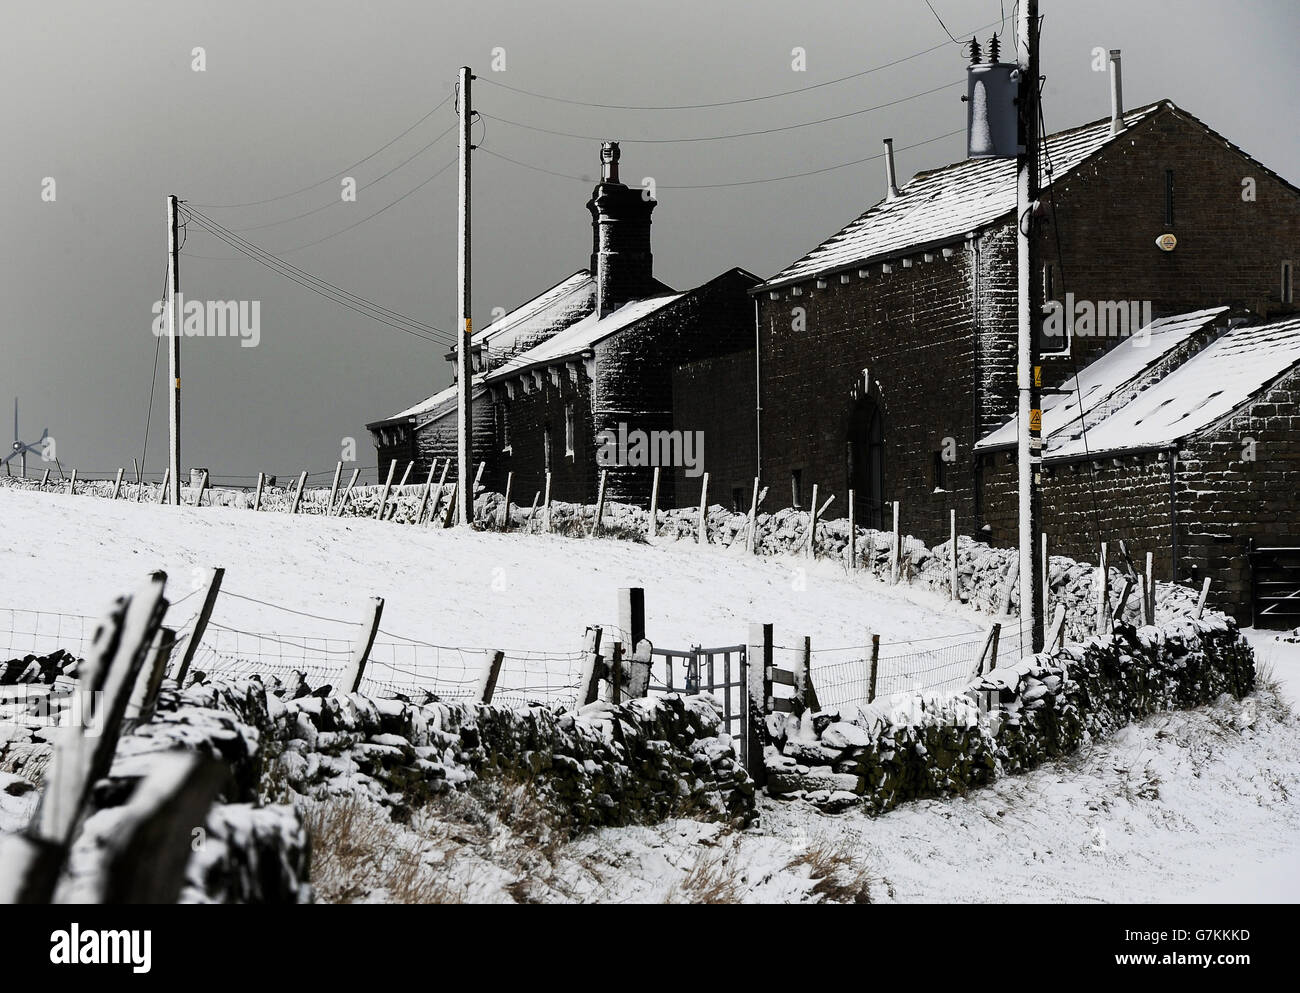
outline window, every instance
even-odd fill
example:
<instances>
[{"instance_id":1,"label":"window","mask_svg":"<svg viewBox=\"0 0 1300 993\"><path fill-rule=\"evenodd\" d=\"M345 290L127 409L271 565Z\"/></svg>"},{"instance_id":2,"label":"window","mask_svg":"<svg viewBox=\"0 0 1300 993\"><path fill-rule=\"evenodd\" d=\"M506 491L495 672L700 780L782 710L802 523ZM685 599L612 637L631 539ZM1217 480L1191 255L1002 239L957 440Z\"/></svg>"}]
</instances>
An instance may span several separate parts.
<instances>
[{"instance_id":1,"label":"window","mask_svg":"<svg viewBox=\"0 0 1300 993\"><path fill-rule=\"evenodd\" d=\"M1285 304L1290 304L1294 302L1293 267L1291 261L1283 261L1281 268L1281 277L1280 294L1281 302Z\"/></svg>"},{"instance_id":2,"label":"window","mask_svg":"<svg viewBox=\"0 0 1300 993\"><path fill-rule=\"evenodd\" d=\"M1174 225L1174 174L1173 170L1166 170L1165 175L1165 225L1171 227Z\"/></svg>"},{"instance_id":3,"label":"window","mask_svg":"<svg viewBox=\"0 0 1300 993\"><path fill-rule=\"evenodd\" d=\"M802 506L802 469L794 469L791 473L791 503L792 507L797 509Z\"/></svg>"},{"instance_id":4,"label":"window","mask_svg":"<svg viewBox=\"0 0 1300 993\"><path fill-rule=\"evenodd\" d=\"M574 456L575 450L574 404L571 402L566 404L565 409L565 454L570 457Z\"/></svg>"}]
</instances>

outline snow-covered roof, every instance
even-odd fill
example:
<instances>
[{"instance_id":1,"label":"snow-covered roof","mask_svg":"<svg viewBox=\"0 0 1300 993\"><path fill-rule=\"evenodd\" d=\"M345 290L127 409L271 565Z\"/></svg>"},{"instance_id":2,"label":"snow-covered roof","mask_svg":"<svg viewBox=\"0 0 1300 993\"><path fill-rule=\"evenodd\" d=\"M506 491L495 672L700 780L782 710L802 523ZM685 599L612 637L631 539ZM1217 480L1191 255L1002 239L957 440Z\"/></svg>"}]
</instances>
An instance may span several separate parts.
<instances>
[{"instance_id":1,"label":"snow-covered roof","mask_svg":"<svg viewBox=\"0 0 1300 993\"><path fill-rule=\"evenodd\" d=\"M764 283L763 288L772 288L899 254L921 246L936 245L984 227L1016 209L1015 161L1011 159L968 159L948 166L918 174L893 198L880 201L848 225ZM1110 117L1050 136L1046 144L1056 178L1060 178L1117 137L1111 132ZM1124 115L1124 132L1169 103L1165 101L1138 108Z\"/></svg>"},{"instance_id":2,"label":"snow-covered roof","mask_svg":"<svg viewBox=\"0 0 1300 993\"><path fill-rule=\"evenodd\" d=\"M1155 320L1079 371L1077 385L1073 375L1059 385L1060 393L1045 393L1042 398L1042 433L1048 452L1054 436L1071 426L1077 429L1080 415L1080 395L1083 399L1082 409L1091 420L1108 405L1122 399L1126 388L1192 336L1215 322L1229 308L1219 307ZM976 452L1013 445L1017 439L1017 426L1014 418L978 442Z\"/></svg>"},{"instance_id":3,"label":"snow-covered roof","mask_svg":"<svg viewBox=\"0 0 1300 993\"><path fill-rule=\"evenodd\" d=\"M630 302L601 318L592 313L535 347L516 355L489 373L487 379L491 381L520 373L526 369L579 355L599 342L682 298L685 293L671 293Z\"/></svg>"},{"instance_id":4,"label":"snow-covered roof","mask_svg":"<svg viewBox=\"0 0 1300 993\"><path fill-rule=\"evenodd\" d=\"M1141 451L1167 447L1211 425L1245 405L1281 376L1300 367L1300 316L1268 323L1234 328L1132 400L1087 429L1086 440L1074 431L1058 432L1055 445L1048 443L1045 455L1052 458L1071 458L1087 454Z\"/></svg>"},{"instance_id":5,"label":"snow-covered roof","mask_svg":"<svg viewBox=\"0 0 1300 993\"><path fill-rule=\"evenodd\" d=\"M534 298L474 334L472 343L477 347L486 343L490 362L498 355L507 356L517 351L531 347L560 328L565 327L593 311L595 303L595 283L589 271L584 269L574 273Z\"/></svg>"},{"instance_id":6,"label":"snow-covered roof","mask_svg":"<svg viewBox=\"0 0 1300 993\"><path fill-rule=\"evenodd\" d=\"M386 419L368 424L368 429L382 425L414 418L418 426L446 415L450 411L456 408L458 395L457 387L454 383L417 404ZM482 375L476 375L473 380L474 388L473 399L476 400L485 394Z\"/></svg>"}]
</instances>

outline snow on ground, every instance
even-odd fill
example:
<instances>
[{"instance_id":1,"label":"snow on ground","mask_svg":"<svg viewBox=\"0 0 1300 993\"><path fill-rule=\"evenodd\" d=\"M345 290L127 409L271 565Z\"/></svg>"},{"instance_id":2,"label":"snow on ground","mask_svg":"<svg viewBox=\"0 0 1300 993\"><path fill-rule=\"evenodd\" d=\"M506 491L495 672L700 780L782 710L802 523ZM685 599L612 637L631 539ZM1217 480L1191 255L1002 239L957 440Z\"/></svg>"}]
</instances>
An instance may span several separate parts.
<instances>
[{"instance_id":1,"label":"snow on ground","mask_svg":"<svg viewBox=\"0 0 1300 993\"><path fill-rule=\"evenodd\" d=\"M218 507L180 508L0 488L0 606L96 615L118 594L132 589L153 569L167 570L172 601L202 582L210 566L226 567L223 589L308 613L354 622L372 595L386 598L381 627L395 634L445 645L573 652L581 647L585 626L616 622L618 587L645 586L648 637L659 647L719 646L745 643L750 622L774 622L776 639L812 636L814 648L867 644L869 632L880 633L884 643L988 630L989 620L923 589L893 588L860 575L849 577L837 562L745 557L739 551L676 541L650 546L615 540L428 529L362 519L292 516ZM271 610L248 601L222 597L213 620L251 631L350 639L349 629ZM197 596L179 607L168 623L181 623L197 609Z\"/></svg>"},{"instance_id":2,"label":"snow on ground","mask_svg":"<svg viewBox=\"0 0 1300 993\"><path fill-rule=\"evenodd\" d=\"M1246 628L1243 633L1256 652L1257 664L1261 670L1277 681L1283 697L1289 701L1293 708L1300 709L1300 642L1286 642L1279 639L1286 633L1273 630Z\"/></svg>"}]
</instances>

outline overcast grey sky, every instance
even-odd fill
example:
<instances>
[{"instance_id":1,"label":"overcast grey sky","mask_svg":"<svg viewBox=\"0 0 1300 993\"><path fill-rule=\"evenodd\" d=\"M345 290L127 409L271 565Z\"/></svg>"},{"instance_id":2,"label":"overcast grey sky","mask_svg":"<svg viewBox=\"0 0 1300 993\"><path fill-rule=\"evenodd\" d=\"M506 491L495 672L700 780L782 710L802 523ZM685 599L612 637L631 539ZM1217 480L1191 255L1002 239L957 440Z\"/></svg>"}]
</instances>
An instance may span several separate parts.
<instances>
[{"instance_id":1,"label":"overcast grey sky","mask_svg":"<svg viewBox=\"0 0 1300 993\"><path fill-rule=\"evenodd\" d=\"M800 173L875 154L886 135L902 147L965 126L959 86L833 123L756 137L674 144L641 144L633 138L701 136L790 125L880 104L962 79L964 61L956 44L861 78L777 99L688 111L616 111L538 100L487 82L584 101L620 104L692 104L748 98L823 82L930 48L947 39L923 1L654 0L549 3L301 0L6 0L0 18L0 86L3 110L0 412L19 395L25 441L48 425L64 467L104 473L140 455L155 351L151 307L164 286L166 194L210 204L264 200L328 177L388 142L445 98L462 63L476 70L475 106L483 113L557 130L623 139L623 179L654 178L660 187L653 234L657 276L685 289L735 264L768 276L856 215L884 192L879 161L781 182L712 189L663 189ZM223 339L185 339L183 463L230 475L332 468L344 436L356 437L361 464L374 468L365 422L393 414L450 381L443 348L355 315L252 262L182 258L182 289L191 298L261 300L261 345L251 349ZM1094 47L1122 47L1128 106L1169 97L1292 181L1300 181L1300 137L1295 106L1300 7L1294 0L1042 0L1045 122L1055 131L1108 113L1107 78L1089 67ZM513 307L588 262L590 185L475 155L474 314L480 326L494 307ZM372 220L285 257L295 265L395 310L448 330L455 321L456 189L454 167ZM306 217L243 233L273 253L336 233L406 193L455 156L454 132L369 189L364 188L454 123L451 103L356 171L358 202L340 202L338 180L266 205L207 212L229 228L265 225L324 207ZM487 121L474 132L487 149L561 173L595 175L599 144ZM998 0L932 0L957 36L1000 18ZM902 176L962 158L961 135L898 153ZM165 347L149 443L150 469L166 464ZM230 257L234 251L191 226L186 253ZM806 49L806 72L791 70L793 47ZM492 49L505 49L506 72L491 71ZM57 201L40 199L45 177L56 179ZM206 72L190 69L195 46L206 51Z\"/></svg>"}]
</instances>

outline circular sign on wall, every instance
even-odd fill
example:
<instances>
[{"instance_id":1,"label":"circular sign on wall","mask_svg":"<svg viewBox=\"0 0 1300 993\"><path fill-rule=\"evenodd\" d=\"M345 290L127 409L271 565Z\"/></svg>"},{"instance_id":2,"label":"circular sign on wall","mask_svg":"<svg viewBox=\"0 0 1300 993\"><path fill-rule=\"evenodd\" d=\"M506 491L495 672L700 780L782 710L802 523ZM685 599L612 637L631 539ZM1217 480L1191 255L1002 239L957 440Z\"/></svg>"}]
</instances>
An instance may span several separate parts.
<instances>
[{"instance_id":1,"label":"circular sign on wall","mask_svg":"<svg viewBox=\"0 0 1300 993\"><path fill-rule=\"evenodd\" d=\"M1156 244L1162 251L1169 252L1173 251L1177 245L1177 237L1172 233L1166 233L1159 236L1156 240Z\"/></svg>"}]
</instances>

